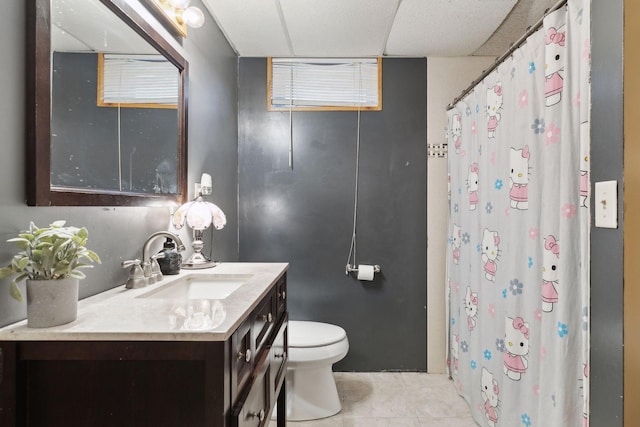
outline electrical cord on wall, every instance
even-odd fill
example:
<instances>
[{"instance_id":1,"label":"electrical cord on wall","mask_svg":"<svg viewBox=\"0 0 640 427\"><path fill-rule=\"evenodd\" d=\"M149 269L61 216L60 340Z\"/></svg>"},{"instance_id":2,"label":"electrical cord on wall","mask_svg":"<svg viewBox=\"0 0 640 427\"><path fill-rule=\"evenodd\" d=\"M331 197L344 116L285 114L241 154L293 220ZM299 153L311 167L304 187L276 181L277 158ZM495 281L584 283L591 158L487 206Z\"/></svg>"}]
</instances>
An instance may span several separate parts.
<instances>
[{"instance_id":1,"label":"electrical cord on wall","mask_svg":"<svg viewBox=\"0 0 640 427\"><path fill-rule=\"evenodd\" d=\"M361 64L359 64L359 80L358 97L357 120L356 147L355 185L354 192L354 202L353 225L352 238L349 253L345 270L345 275L350 273L352 265L355 269L357 256L356 230L357 222L358 192L359 170L360 144L360 131L362 95L362 87ZM350 263L353 258L353 264Z\"/></svg>"},{"instance_id":2,"label":"electrical cord on wall","mask_svg":"<svg viewBox=\"0 0 640 427\"><path fill-rule=\"evenodd\" d=\"M356 239L357 212L358 202L358 191L359 169L360 145L360 122L361 116L360 99L358 104L357 119L356 151L355 183L354 200L353 226L352 237L348 258L345 271L345 274L349 274L351 265L356 266L356 255L357 250ZM353 255L353 264L351 264L352 257Z\"/></svg>"}]
</instances>

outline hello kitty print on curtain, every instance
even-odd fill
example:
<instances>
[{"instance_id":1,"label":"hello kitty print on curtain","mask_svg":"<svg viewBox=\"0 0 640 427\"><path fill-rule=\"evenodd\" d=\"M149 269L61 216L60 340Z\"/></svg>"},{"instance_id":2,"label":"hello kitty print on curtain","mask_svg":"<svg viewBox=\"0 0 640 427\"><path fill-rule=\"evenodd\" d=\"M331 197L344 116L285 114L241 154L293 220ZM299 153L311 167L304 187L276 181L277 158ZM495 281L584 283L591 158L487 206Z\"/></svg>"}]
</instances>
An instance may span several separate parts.
<instances>
[{"instance_id":1,"label":"hello kitty print on curtain","mask_svg":"<svg viewBox=\"0 0 640 427\"><path fill-rule=\"evenodd\" d=\"M448 113L449 172L450 176L449 250L447 256L449 327L449 369L458 391L470 404L474 418L481 426L568 427L588 426L589 188L589 72L590 59L589 0L569 0L568 4L544 18L544 25Z\"/></svg>"}]
</instances>

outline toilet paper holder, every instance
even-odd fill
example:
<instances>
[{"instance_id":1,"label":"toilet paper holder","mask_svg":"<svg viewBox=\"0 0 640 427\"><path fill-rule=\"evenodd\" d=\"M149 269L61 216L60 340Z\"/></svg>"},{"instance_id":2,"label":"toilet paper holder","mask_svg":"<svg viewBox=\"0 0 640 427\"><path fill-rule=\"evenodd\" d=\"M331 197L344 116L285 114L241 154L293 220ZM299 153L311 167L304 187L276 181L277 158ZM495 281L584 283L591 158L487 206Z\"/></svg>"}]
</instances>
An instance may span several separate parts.
<instances>
[{"instance_id":1,"label":"toilet paper holder","mask_svg":"<svg viewBox=\"0 0 640 427\"><path fill-rule=\"evenodd\" d=\"M345 274L348 275L349 275L349 273L353 272L357 273L359 270L357 266L349 264L347 264L345 270ZM374 273L376 273L376 274L381 272L381 267L378 265L374 265Z\"/></svg>"}]
</instances>

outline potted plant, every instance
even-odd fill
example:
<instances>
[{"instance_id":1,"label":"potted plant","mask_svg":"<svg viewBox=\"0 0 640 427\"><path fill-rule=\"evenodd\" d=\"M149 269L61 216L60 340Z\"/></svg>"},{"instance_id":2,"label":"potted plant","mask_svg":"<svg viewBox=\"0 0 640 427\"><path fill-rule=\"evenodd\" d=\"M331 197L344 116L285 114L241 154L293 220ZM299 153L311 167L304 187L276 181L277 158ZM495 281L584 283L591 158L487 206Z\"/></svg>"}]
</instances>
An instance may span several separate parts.
<instances>
[{"instance_id":1,"label":"potted plant","mask_svg":"<svg viewBox=\"0 0 640 427\"><path fill-rule=\"evenodd\" d=\"M78 288L79 280L86 276L80 269L93 266L84 261L101 263L99 255L85 247L88 235L87 229L69 226L65 226L65 221L56 221L48 227L39 228L31 221L29 230L20 232L18 237L7 240L17 245L20 251L15 254L10 264L0 269L0 278L13 277L10 286L10 295L18 301L22 301L22 295L16 283L26 278L27 292L27 318L29 327L47 327L59 325L75 320L77 315Z\"/></svg>"}]
</instances>

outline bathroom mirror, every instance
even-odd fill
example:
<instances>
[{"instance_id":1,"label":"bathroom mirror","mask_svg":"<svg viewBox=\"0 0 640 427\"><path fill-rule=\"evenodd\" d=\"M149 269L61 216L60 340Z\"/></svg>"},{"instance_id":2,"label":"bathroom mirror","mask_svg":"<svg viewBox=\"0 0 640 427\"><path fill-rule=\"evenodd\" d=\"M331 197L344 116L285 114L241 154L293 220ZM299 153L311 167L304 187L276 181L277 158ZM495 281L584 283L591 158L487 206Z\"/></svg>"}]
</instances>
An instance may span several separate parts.
<instances>
[{"instance_id":1,"label":"bathroom mirror","mask_svg":"<svg viewBox=\"0 0 640 427\"><path fill-rule=\"evenodd\" d=\"M187 149L186 136L188 62L125 0L27 0L27 204L34 206L66 205L87 206L155 206L183 202L187 194Z\"/></svg>"}]
</instances>

